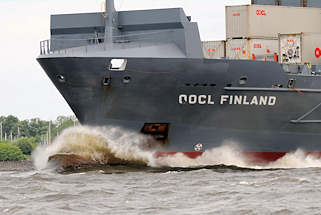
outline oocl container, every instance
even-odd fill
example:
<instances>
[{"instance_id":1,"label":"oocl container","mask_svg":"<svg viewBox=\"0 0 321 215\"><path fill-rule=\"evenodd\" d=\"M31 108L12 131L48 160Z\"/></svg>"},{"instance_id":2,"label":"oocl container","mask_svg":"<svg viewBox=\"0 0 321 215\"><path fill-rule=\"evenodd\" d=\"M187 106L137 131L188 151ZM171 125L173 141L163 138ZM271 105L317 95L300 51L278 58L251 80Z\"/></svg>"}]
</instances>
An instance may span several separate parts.
<instances>
[{"instance_id":1,"label":"oocl container","mask_svg":"<svg viewBox=\"0 0 321 215\"><path fill-rule=\"evenodd\" d=\"M251 60L270 61L278 61L278 40L276 39L255 39L251 38L253 39L229 39L227 42L226 54L228 59L242 59L246 60L253 59Z\"/></svg>"},{"instance_id":2,"label":"oocl container","mask_svg":"<svg viewBox=\"0 0 321 215\"><path fill-rule=\"evenodd\" d=\"M251 2L252 4L267 5L275 5L288 6L305 7L313 7L320 8L321 6L321 1L319 0L252 0Z\"/></svg>"},{"instance_id":3,"label":"oocl container","mask_svg":"<svg viewBox=\"0 0 321 215\"><path fill-rule=\"evenodd\" d=\"M280 53L279 62L286 64L304 64L321 65L321 33L300 33L298 34L279 34L279 47Z\"/></svg>"},{"instance_id":4,"label":"oocl container","mask_svg":"<svg viewBox=\"0 0 321 215\"><path fill-rule=\"evenodd\" d=\"M298 7L303 6L303 2L304 4L303 0L280 0L280 5L285 6L293 6Z\"/></svg>"},{"instance_id":5,"label":"oocl container","mask_svg":"<svg viewBox=\"0 0 321 215\"><path fill-rule=\"evenodd\" d=\"M253 4L268 5L277 5L279 4L279 0L252 0L251 3Z\"/></svg>"},{"instance_id":6,"label":"oocl container","mask_svg":"<svg viewBox=\"0 0 321 215\"><path fill-rule=\"evenodd\" d=\"M308 7L312 7L321 8L321 1L319 0L306 0L306 6Z\"/></svg>"},{"instance_id":7,"label":"oocl container","mask_svg":"<svg viewBox=\"0 0 321 215\"><path fill-rule=\"evenodd\" d=\"M203 49L204 57L210 59L217 59L224 58L226 57L225 52L226 46L225 48L226 42L224 41L206 41L202 42L202 44Z\"/></svg>"},{"instance_id":8,"label":"oocl container","mask_svg":"<svg viewBox=\"0 0 321 215\"><path fill-rule=\"evenodd\" d=\"M278 33L287 34L297 32L321 32L321 26L320 22L321 18L321 9L316 8L291 7L264 5L246 5L242 6L226 6L226 36L228 39L237 38L278 38Z\"/></svg>"}]
</instances>

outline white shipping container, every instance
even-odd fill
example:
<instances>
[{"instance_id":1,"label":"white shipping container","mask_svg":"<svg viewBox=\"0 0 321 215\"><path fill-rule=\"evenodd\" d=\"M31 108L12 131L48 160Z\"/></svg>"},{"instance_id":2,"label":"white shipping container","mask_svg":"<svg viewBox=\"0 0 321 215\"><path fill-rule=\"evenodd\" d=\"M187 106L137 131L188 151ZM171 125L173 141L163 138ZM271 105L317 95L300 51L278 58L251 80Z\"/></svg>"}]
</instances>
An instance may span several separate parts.
<instances>
[{"instance_id":1,"label":"white shipping container","mask_svg":"<svg viewBox=\"0 0 321 215\"><path fill-rule=\"evenodd\" d=\"M295 32L321 32L321 27L320 23L321 17L321 8L288 7L284 6L260 5L244 5L242 6L226 6L226 35L227 39L238 38L278 38L278 33L287 34Z\"/></svg>"},{"instance_id":2,"label":"white shipping container","mask_svg":"<svg viewBox=\"0 0 321 215\"><path fill-rule=\"evenodd\" d=\"M251 2L252 4L267 5L278 5L277 2L277 0L252 0Z\"/></svg>"},{"instance_id":3,"label":"white shipping container","mask_svg":"<svg viewBox=\"0 0 321 215\"><path fill-rule=\"evenodd\" d=\"M280 5L285 6L292 6L299 7L303 6L303 1L301 0L281 0L280 3Z\"/></svg>"},{"instance_id":4,"label":"white shipping container","mask_svg":"<svg viewBox=\"0 0 321 215\"><path fill-rule=\"evenodd\" d=\"M306 3L307 7L316 7L321 8L321 1L319 0L307 0Z\"/></svg>"},{"instance_id":5,"label":"white shipping container","mask_svg":"<svg viewBox=\"0 0 321 215\"><path fill-rule=\"evenodd\" d=\"M225 46L226 42L224 41L206 41L202 42L202 44L203 49L204 57L210 59L219 59L224 58L226 57L225 52L226 47Z\"/></svg>"},{"instance_id":6,"label":"white shipping container","mask_svg":"<svg viewBox=\"0 0 321 215\"><path fill-rule=\"evenodd\" d=\"M321 65L321 33L301 33L299 34L279 34L279 43L280 55L279 62L286 64L304 64Z\"/></svg>"},{"instance_id":7,"label":"white shipping container","mask_svg":"<svg viewBox=\"0 0 321 215\"><path fill-rule=\"evenodd\" d=\"M246 60L253 59L251 60L270 61L277 61L278 51L278 40L276 39L255 39L251 38L253 39L229 39L227 42L226 49L226 54L228 59L240 59Z\"/></svg>"}]
</instances>

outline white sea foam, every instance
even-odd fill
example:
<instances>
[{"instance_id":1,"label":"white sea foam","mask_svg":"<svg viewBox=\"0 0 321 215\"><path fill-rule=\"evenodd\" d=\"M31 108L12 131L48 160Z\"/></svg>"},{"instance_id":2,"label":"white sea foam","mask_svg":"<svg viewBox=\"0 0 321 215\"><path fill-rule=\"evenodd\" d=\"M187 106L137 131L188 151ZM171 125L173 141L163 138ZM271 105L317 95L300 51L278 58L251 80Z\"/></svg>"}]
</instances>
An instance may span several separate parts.
<instances>
[{"instance_id":1,"label":"white sea foam","mask_svg":"<svg viewBox=\"0 0 321 215\"><path fill-rule=\"evenodd\" d=\"M88 160L101 164L108 164L108 160L114 157L125 161L134 162L139 162L148 164L152 159L154 151L149 150L147 146L149 138L133 132L124 131L115 127L110 127L98 128L82 126L67 129L50 145L43 145L38 147L33 154L33 158L36 168L43 169L48 166L48 159L52 156L58 154L74 154Z\"/></svg>"},{"instance_id":2,"label":"white sea foam","mask_svg":"<svg viewBox=\"0 0 321 215\"><path fill-rule=\"evenodd\" d=\"M170 156L157 158L155 153L160 149L150 147L151 138L115 127L94 127L80 126L67 129L55 140L53 144L38 147L33 154L34 163L37 169L42 169L47 168L49 164L48 161L49 157L58 154L73 154L78 156L93 163L102 164L107 164L113 157L127 162L142 163L152 167L193 167L217 165L229 165L247 168L262 169L269 168L298 168L321 167L321 160L311 155L307 155L304 151L300 150L288 154L277 161L267 164L253 164L241 152L242 150L235 143L227 142L223 143L221 147L211 149L206 151L200 156L194 159L189 158L181 153Z\"/></svg>"},{"instance_id":3,"label":"white sea foam","mask_svg":"<svg viewBox=\"0 0 321 215\"><path fill-rule=\"evenodd\" d=\"M321 159L312 154L308 154L302 150L298 149L298 150L294 152L288 153L283 157L276 161L271 163L266 167L270 168L306 168L321 167Z\"/></svg>"},{"instance_id":4,"label":"white sea foam","mask_svg":"<svg viewBox=\"0 0 321 215\"><path fill-rule=\"evenodd\" d=\"M186 156L182 153L178 153L172 156L162 157L155 160L154 164L157 166L180 167L195 167L202 166L227 165L232 165L242 167L248 167L248 161L246 157L244 157L237 145L229 142L225 142L221 147L214 148L211 150L206 151L200 156L194 159L190 158Z\"/></svg>"}]
</instances>

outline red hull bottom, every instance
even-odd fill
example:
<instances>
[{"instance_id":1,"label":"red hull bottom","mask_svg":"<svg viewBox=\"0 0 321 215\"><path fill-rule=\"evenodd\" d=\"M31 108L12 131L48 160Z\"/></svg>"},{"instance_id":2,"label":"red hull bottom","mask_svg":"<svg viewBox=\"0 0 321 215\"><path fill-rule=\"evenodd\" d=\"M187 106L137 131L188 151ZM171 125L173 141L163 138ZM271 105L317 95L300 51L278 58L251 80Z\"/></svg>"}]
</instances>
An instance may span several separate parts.
<instances>
[{"instance_id":1,"label":"red hull bottom","mask_svg":"<svg viewBox=\"0 0 321 215\"><path fill-rule=\"evenodd\" d=\"M250 162L259 163L268 163L273 162L283 157L288 153L285 152L244 152L243 154ZM201 156L202 156L203 152L181 152L187 157L193 159L195 159ZM170 156L172 156L178 153L179 152L160 152L156 154L156 157L159 158ZM307 152L306 155L312 155L317 158L321 159L321 152Z\"/></svg>"}]
</instances>

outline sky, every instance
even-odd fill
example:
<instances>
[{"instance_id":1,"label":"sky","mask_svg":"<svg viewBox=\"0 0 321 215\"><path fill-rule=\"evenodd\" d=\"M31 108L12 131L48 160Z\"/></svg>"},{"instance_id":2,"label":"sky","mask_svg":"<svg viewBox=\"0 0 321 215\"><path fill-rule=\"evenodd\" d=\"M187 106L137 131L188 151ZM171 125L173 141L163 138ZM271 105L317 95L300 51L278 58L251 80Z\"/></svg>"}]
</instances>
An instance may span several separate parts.
<instances>
[{"instance_id":1,"label":"sky","mask_svg":"<svg viewBox=\"0 0 321 215\"><path fill-rule=\"evenodd\" d=\"M0 81L0 116L14 115L21 119L29 119L38 117L45 120L54 120L57 116L64 115L73 115L72 111L36 61L36 59L39 54L39 42L50 38L50 14L56 14L73 13L96 12L102 11L103 0L0 0L0 7ZM132 10L182 7L187 15L192 16L192 20L198 22L201 38L203 40L225 40L225 5L235 5L250 4L250 0L115 0L115 5L117 10Z\"/></svg>"}]
</instances>

